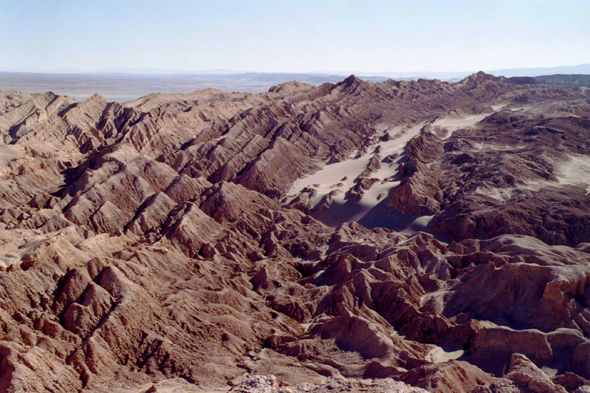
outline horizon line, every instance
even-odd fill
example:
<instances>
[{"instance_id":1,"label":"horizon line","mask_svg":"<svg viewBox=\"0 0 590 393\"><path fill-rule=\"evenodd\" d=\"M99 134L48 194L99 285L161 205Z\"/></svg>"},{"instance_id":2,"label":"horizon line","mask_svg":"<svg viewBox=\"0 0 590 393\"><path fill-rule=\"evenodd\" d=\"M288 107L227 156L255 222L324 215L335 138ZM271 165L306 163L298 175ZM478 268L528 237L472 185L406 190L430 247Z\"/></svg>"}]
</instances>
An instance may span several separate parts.
<instances>
[{"instance_id":1,"label":"horizon line","mask_svg":"<svg viewBox=\"0 0 590 393\"><path fill-rule=\"evenodd\" d=\"M518 67L504 68L491 70L482 68L478 70L448 71L357 71L252 71L240 71L220 68L207 70L189 70L143 67L109 67L104 69L98 70L62 69L48 70L16 69L0 69L0 72L7 73L55 74L108 74L139 75L229 75L252 74L266 74L270 75L283 74L297 74L306 75L337 76L356 75L369 77L372 76L386 76L383 74L397 74L395 75L407 74L406 77L417 77L420 75L409 75L412 74L466 74L468 75L482 71L488 73L495 71L516 70L552 69L559 68L572 68L584 66L590 66L590 62L573 65L526 67Z\"/></svg>"}]
</instances>

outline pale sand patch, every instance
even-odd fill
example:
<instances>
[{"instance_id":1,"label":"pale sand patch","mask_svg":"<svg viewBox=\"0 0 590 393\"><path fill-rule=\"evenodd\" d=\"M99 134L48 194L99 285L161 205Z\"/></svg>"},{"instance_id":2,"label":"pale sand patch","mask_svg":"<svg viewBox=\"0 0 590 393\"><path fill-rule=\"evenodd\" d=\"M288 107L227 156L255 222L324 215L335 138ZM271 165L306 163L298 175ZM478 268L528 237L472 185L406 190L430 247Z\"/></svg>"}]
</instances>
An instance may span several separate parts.
<instances>
[{"instance_id":1,"label":"pale sand patch","mask_svg":"<svg viewBox=\"0 0 590 393\"><path fill-rule=\"evenodd\" d=\"M562 164L558 169L559 173L558 178L560 184L572 184L570 185L582 184L587 186L587 193L590 194L590 156L578 155L572 154L568 156L569 160Z\"/></svg>"},{"instance_id":2,"label":"pale sand patch","mask_svg":"<svg viewBox=\"0 0 590 393\"><path fill-rule=\"evenodd\" d=\"M469 150L465 150L462 152L478 152L501 151L514 151L528 148L525 145L517 145L513 146L505 145L487 144L481 143L473 143L473 149Z\"/></svg>"},{"instance_id":3,"label":"pale sand patch","mask_svg":"<svg viewBox=\"0 0 590 393\"><path fill-rule=\"evenodd\" d=\"M509 102L504 102L499 104L493 105L492 106L493 111L496 112L503 108L509 104Z\"/></svg>"},{"instance_id":4,"label":"pale sand patch","mask_svg":"<svg viewBox=\"0 0 590 393\"><path fill-rule=\"evenodd\" d=\"M376 127L378 136L387 133L392 139L386 142L378 141L367 148L367 153L358 158L353 158L358 155L358 151L352 152L346 160L328 165L327 163L318 171L296 181L287 194L287 203L297 197L305 187L313 188L317 193L311 202L311 207L315 207L326 195L334 191L339 191L332 196L333 204L329 211L331 225L337 225L344 222L358 222L365 218L362 224L368 227L382 226L383 224L378 212L386 213L385 201L392 190L401 183L395 178L399 166L397 162L389 164L381 162L381 167L368 177L379 179L370 189L365 191L360 201L354 202L345 200L347 191L355 185L354 181L367 167L374 155L374 151L379 147L381 159L393 154L402 154L407 143L419 134L425 123L403 127L394 127L384 122ZM491 114L485 114L456 117L450 116L437 120L433 125L446 128L449 132L444 139L448 138L455 130L470 127ZM422 216L417 218L403 229L404 233L411 234L419 232L429 232L427 228L433 216ZM502 150L511 150L510 146L483 146L479 149ZM494 105L492 110L497 111L507 104ZM502 196L500 191L493 196L506 198L507 195ZM488 194L487 190L482 189L478 192Z\"/></svg>"},{"instance_id":5,"label":"pale sand patch","mask_svg":"<svg viewBox=\"0 0 590 393\"><path fill-rule=\"evenodd\" d=\"M438 346L434 346L436 347L428 353L425 360L435 363L441 363L460 358L464 354L464 350L458 350L450 352L447 352L442 348Z\"/></svg>"},{"instance_id":6,"label":"pale sand patch","mask_svg":"<svg viewBox=\"0 0 590 393\"><path fill-rule=\"evenodd\" d=\"M514 192L517 188L515 187L504 188L482 187L477 187L474 192L476 194L488 196L492 198L496 199L500 201L505 201L509 199L513 196Z\"/></svg>"},{"instance_id":7,"label":"pale sand patch","mask_svg":"<svg viewBox=\"0 0 590 393\"><path fill-rule=\"evenodd\" d=\"M431 220L433 219L434 215L429 215L431 216L421 216L415 219L408 227L401 231L403 233L409 234L413 234L419 232L428 232L427 228Z\"/></svg>"},{"instance_id":8,"label":"pale sand patch","mask_svg":"<svg viewBox=\"0 0 590 393\"><path fill-rule=\"evenodd\" d=\"M0 230L3 241L0 245L0 268L6 268L11 265L18 264L28 254L33 255L38 248L52 243L63 237L73 236L75 238L79 235L74 227L70 226L49 234L43 234L36 230Z\"/></svg>"},{"instance_id":9,"label":"pale sand patch","mask_svg":"<svg viewBox=\"0 0 590 393\"><path fill-rule=\"evenodd\" d=\"M354 158L359 151L352 152L347 160L328 165L326 164L318 171L306 177L297 180L286 195L288 200L295 198L306 187L314 188L318 193L312 201L312 206L316 206L324 196L335 190L343 191L333 198L334 203L345 204L345 193L355 185L354 181L367 167L374 154L375 149L380 148L379 154L382 159L391 154L401 154L407 143L419 133L424 124L420 124L409 128L395 127L389 129L384 125L384 132L388 133L394 139L384 142L380 141L368 147L367 153L358 158ZM355 213L349 221L358 221L362 216L386 197L391 189L399 184L399 182L389 180L397 174L397 164L389 165L381 162L381 168L370 175L371 178L376 178L380 181L366 191L362 199L358 203L362 209L355 209Z\"/></svg>"},{"instance_id":10,"label":"pale sand patch","mask_svg":"<svg viewBox=\"0 0 590 393\"><path fill-rule=\"evenodd\" d=\"M448 139L456 130L461 129L469 128L490 115L488 112L484 114L462 116L458 117L452 116L447 116L436 120L432 125L433 127L437 127L445 128L448 132L442 139Z\"/></svg>"},{"instance_id":11,"label":"pale sand patch","mask_svg":"<svg viewBox=\"0 0 590 393\"><path fill-rule=\"evenodd\" d=\"M558 373L558 369L551 368L546 366L543 366L541 369L547 376L551 378L557 375Z\"/></svg>"},{"instance_id":12,"label":"pale sand patch","mask_svg":"<svg viewBox=\"0 0 590 393\"><path fill-rule=\"evenodd\" d=\"M423 306L432 300L434 300L434 301L442 306L443 302L443 298L448 292L448 288L444 287L440 289L439 290L427 293L421 296L420 301L420 306Z\"/></svg>"}]
</instances>

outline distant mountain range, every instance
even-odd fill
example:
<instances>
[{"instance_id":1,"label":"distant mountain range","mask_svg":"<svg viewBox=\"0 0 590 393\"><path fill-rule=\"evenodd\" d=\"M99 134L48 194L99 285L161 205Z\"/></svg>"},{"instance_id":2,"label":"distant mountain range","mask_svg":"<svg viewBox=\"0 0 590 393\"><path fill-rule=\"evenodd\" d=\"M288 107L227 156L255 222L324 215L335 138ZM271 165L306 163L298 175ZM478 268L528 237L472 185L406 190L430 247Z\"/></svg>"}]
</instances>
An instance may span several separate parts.
<instances>
[{"instance_id":1,"label":"distant mountain range","mask_svg":"<svg viewBox=\"0 0 590 393\"><path fill-rule=\"evenodd\" d=\"M107 69L92 71L81 71L70 69L51 71L43 71L27 70L23 72L40 73L77 74L122 74L145 75L174 75L201 76L209 78L213 76L243 81L256 82L276 82L280 83L286 80L296 80L306 83L338 82L345 76L355 74L363 79L378 82L388 79L407 80L415 80L420 78L429 79L439 79L445 81L452 81L459 80L480 70L449 72L415 71L399 72L395 71L377 72L344 71L324 72L289 73L285 72L272 73L254 72L245 72L222 69L195 71L190 71L174 69L112 67ZM515 77L527 76L532 77L557 74L590 74L590 64L579 64L581 65L534 68L515 68L492 70L484 70L485 72L496 76ZM17 72L14 70L2 70L6 72Z\"/></svg>"},{"instance_id":2,"label":"distant mountain range","mask_svg":"<svg viewBox=\"0 0 590 393\"><path fill-rule=\"evenodd\" d=\"M111 68L98 72L78 72L74 70L61 70L61 72L0 72L0 90L14 90L32 93L51 91L83 101L95 93L99 93L111 101L123 102L135 99L153 93L178 93L185 94L208 88L213 88L227 92L242 92L257 93L266 91L273 86L292 81L296 81L318 86L324 83L337 84L353 72L340 71L333 73L276 73L238 72L227 70L210 70L198 72L191 72L179 70L166 70L150 68ZM590 86L590 64L567 67L514 69L487 71L508 83L521 85L537 83L577 86ZM361 73L354 74L360 79L377 83L392 79L399 81L407 81L423 79L436 79L452 83L457 82L472 74L468 72L411 72L405 73L397 72Z\"/></svg>"},{"instance_id":3,"label":"distant mountain range","mask_svg":"<svg viewBox=\"0 0 590 393\"><path fill-rule=\"evenodd\" d=\"M514 77L521 76L528 76L533 77L558 74L590 74L590 64L580 64L582 65L570 66L565 66L545 68L519 68L495 70L485 71L488 73L498 76Z\"/></svg>"},{"instance_id":4,"label":"distant mountain range","mask_svg":"<svg viewBox=\"0 0 590 393\"><path fill-rule=\"evenodd\" d=\"M519 77L526 76L533 77L558 74L590 74L590 64L580 64L582 65L536 68L516 68L493 70L484 70L485 72L496 76L515 77ZM480 70L473 70L464 72L390 72L368 73L356 73L361 76L370 75L373 77L383 77L397 79L414 79L419 78L448 80L458 80L470 75Z\"/></svg>"}]
</instances>

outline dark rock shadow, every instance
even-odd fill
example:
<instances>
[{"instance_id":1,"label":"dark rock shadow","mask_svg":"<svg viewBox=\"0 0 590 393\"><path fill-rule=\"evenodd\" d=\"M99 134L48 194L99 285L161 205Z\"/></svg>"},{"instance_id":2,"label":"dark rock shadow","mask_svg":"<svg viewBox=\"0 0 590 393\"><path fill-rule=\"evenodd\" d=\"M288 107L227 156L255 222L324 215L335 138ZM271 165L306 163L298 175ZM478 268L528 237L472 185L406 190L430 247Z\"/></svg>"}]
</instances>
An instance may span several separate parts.
<instances>
[{"instance_id":1,"label":"dark rock shadow","mask_svg":"<svg viewBox=\"0 0 590 393\"><path fill-rule=\"evenodd\" d=\"M417 218L422 217L419 215L405 215L392 208L387 206L388 198L386 198L374 207L358 221L358 223L368 228L372 228L381 227L397 231L403 231L412 225ZM428 228L424 228L420 231L428 232Z\"/></svg>"},{"instance_id":2,"label":"dark rock shadow","mask_svg":"<svg viewBox=\"0 0 590 393\"><path fill-rule=\"evenodd\" d=\"M364 207L356 202L348 200L343 205L337 202L333 202L330 208L320 213L315 213L314 211L313 217L326 225L333 227L336 227L344 223L354 221L354 216L362 212Z\"/></svg>"},{"instance_id":3,"label":"dark rock shadow","mask_svg":"<svg viewBox=\"0 0 590 393\"><path fill-rule=\"evenodd\" d=\"M337 202L333 202L330 208L320 213L314 213L313 217L329 226L336 227L344 223L355 221L369 229L380 227L400 232L406 230L410 230L413 232L425 232L434 235L430 225L425 225L415 220L421 217L421 215L405 215L392 208L387 206L388 198L384 198L381 202L363 214L363 211L368 208L356 202L348 200L343 204ZM359 219L355 218L359 215L363 216Z\"/></svg>"}]
</instances>

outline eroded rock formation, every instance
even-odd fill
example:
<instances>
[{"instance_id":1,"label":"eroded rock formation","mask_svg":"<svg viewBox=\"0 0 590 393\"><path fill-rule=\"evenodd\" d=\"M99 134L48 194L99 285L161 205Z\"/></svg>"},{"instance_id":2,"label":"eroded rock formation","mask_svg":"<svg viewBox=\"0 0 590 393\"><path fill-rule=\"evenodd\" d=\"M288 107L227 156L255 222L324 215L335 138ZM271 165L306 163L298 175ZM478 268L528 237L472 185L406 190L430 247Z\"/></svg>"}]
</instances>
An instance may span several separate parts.
<instances>
[{"instance_id":1,"label":"eroded rock formation","mask_svg":"<svg viewBox=\"0 0 590 393\"><path fill-rule=\"evenodd\" d=\"M109 103L97 94L83 103L49 93L32 95L15 92L0 93L0 339L0 391L212 391L232 387L233 391L313 392L354 390L404 392L445 392L582 391L590 376L590 223L585 175L576 174L588 158L589 104L582 90L507 84L481 73L454 85L435 81L368 83L351 76L337 85L284 84L258 95L207 90L187 95L153 95L125 104ZM375 225L359 225L371 212L391 221L408 216L435 216L429 226L433 233L402 233ZM327 225L313 217L341 220L334 226ZM463 128L465 116L480 120ZM324 179L306 186L305 180Z\"/></svg>"}]
</instances>

